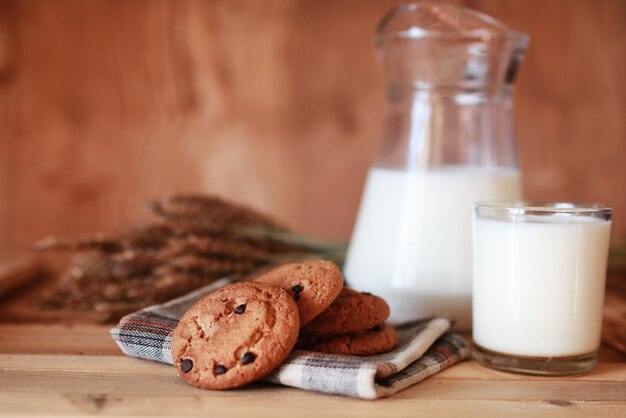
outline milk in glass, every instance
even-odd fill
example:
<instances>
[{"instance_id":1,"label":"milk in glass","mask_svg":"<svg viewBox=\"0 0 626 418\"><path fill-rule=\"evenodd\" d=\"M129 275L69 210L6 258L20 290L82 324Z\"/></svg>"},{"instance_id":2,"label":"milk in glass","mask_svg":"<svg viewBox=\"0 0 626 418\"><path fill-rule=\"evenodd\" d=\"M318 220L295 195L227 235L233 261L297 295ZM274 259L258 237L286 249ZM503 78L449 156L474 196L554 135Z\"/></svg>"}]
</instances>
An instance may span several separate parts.
<instances>
[{"instance_id":1,"label":"milk in glass","mask_svg":"<svg viewBox=\"0 0 626 418\"><path fill-rule=\"evenodd\" d=\"M476 218L474 290L474 324L473 335L475 343L484 348L497 352L530 357L563 357L581 355L595 352L600 344L602 313L611 221L565 214L547 217L529 216L518 222Z\"/></svg>"}]
</instances>

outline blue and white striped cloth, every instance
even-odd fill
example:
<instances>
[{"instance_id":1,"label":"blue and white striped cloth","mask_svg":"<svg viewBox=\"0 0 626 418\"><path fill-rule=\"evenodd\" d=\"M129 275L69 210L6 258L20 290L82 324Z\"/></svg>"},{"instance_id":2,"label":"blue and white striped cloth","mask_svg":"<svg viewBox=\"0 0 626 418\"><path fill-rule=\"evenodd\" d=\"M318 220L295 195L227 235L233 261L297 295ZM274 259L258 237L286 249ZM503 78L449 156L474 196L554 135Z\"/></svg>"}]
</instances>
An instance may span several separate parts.
<instances>
[{"instance_id":1,"label":"blue and white striped cloth","mask_svg":"<svg viewBox=\"0 0 626 418\"><path fill-rule=\"evenodd\" d=\"M461 336L447 332L451 323L445 318L432 318L403 325L396 328L399 338L399 345L392 351L384 354L362 357L329 354L300 350L294 350L284 363L262 379L268 382L314 391L368 399L373 399L390 396L432 375L469 357L469 346ZM199 299L217 289L233 282L229 279L223 279L161 305L155 305L125 316L110 332L113 338L125 354L143 359L173 364L171 353L171 337L179 319L190 306Z\"/></svg>"}]
</instances>

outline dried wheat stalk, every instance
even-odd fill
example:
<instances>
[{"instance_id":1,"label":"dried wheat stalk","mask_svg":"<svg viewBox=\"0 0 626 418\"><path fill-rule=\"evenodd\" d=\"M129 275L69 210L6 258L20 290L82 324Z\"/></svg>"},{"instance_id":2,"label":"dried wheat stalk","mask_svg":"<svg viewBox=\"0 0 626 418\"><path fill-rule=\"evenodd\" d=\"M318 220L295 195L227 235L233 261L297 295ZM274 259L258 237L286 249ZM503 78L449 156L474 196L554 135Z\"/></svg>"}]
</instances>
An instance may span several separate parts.
<instances>
[{"instance_id":1,"label":"dried wheat stalk","mask_svg":"<svg viewBox=\"0 0 626 418\"><path fill-rule=\"evenodd\" d=\"M230 203L216 197L201 195L176 195L148 203L147 207L157 219L132 228L116 236L97 235L73 241L51 237L36 243L39 250L63 250L76 252L66 271L59 276L58 288L54 292L43 297L39 306L45 309L78 310L94 310L101 313L106 320L115 321L125 314L151 304L159 303L180 295L225 276L244 278L261 267L267 266L288 253L296 257L312 252L307 245L273 238L242 233L242 227L262 228L284 234L287 230L271 218L246 207Z\"/></svg>"}]
</instances>

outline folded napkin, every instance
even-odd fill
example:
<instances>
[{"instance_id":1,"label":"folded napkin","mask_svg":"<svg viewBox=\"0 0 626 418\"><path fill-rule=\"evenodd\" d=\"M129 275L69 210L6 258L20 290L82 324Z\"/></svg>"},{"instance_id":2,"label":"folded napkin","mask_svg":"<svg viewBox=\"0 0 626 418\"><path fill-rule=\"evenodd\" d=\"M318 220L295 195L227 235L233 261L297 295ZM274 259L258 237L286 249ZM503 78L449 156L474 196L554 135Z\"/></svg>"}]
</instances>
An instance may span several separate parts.
<instances>
[{"instance_id":1,"label":"folded napkin","mask_svg":"<svg viewBox=\"0 0 626 418\"><path fill-rule=\"evenodd\" d=\"M265 381L314 391L368 399L390 396L470 356L468 344L461 336L447 332L451 323L445 318L430 318L396 327L399 338L397 349L384 354L362 357L327 354L295 349L284 363L263 379ZM193 303L209 293L234 281L229 279L222 279L209 285L160 305L155 305L125 316L110 332L113 338L125 354L139 358L173 364L171 353L171 342L173 331L181 317Z\"/></svg>"}]
</instances>

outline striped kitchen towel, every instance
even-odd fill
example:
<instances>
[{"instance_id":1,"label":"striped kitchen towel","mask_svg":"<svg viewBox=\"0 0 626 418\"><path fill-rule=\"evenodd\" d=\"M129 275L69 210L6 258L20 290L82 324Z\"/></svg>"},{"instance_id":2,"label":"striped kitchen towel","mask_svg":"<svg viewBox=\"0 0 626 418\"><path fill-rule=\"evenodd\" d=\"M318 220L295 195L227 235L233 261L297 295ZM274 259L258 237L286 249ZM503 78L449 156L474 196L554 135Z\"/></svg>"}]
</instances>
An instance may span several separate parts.
<instances>
[{"instance_id":1,"label":"striped kitchen towel","mask_svg":"<svg viewBox=\"0 0 626 418\"><path fill-rule=\"evenodd\" d=\"M399 341L397 348L388 353L363 357L336 355L300 350L294 350L285 362L263 379L268 382L301 388L307 390L368 399L373 399L390 396L440 371L469 357L468 343L459 335L447 332L451 323L445 318L432 318L397 326ZM155 305L125 316L110 332L113 338L125 354L139 358L173 364L171 353L171 337L179 319L193 303L212 291L233 282L229 279L223 279L188 294L160 305Z\"/></svg>"}]
</instances>

